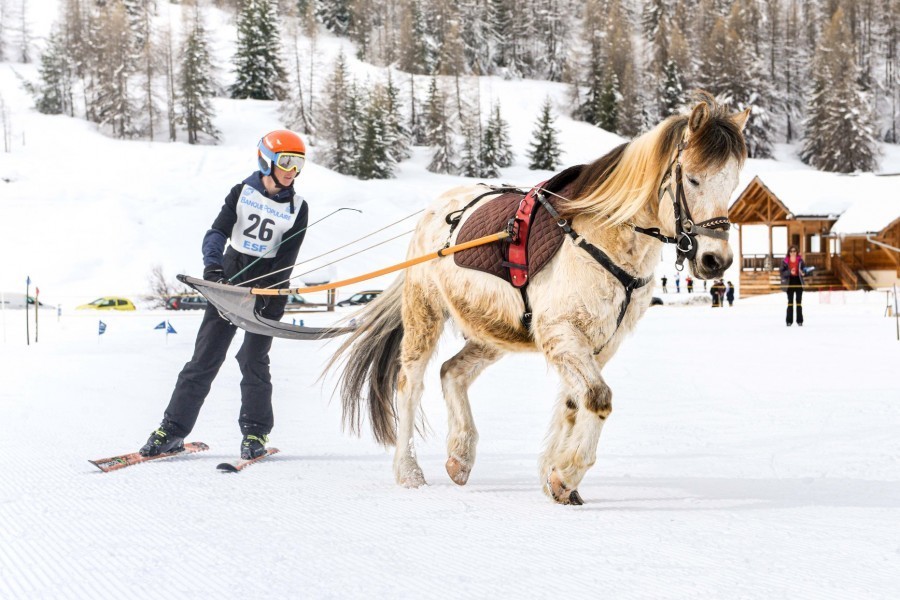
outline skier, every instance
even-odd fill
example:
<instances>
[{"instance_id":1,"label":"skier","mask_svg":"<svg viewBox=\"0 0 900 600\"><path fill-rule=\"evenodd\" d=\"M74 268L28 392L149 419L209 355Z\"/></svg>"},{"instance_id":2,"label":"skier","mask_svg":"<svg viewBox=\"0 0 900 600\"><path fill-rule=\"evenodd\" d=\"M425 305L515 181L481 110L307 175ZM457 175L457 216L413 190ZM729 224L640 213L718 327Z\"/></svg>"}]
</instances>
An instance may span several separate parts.
<instances>
[{"instance_id":1,"label":"skier","mask_svg":"<svg viewBox=\"0 0 900 600\"><path fill-rule=\"evenodd\" d=\"M202 247L205 281L236 284L272 273L253 283L259 287L286 287L278 283L289 276L279 270L293 265L304 238L308 220L308 204L294 192L294 181L305 163L305 145L299 135L287 130L277 130L264 135L257 145L257 157L259 169L231 189L217 217L203 239ZM210 304L207 308L197 334L193 356L180 373L162 422L139 451L142 456L153 456L182 449L184 439L192 430L211 385L225 359L237 327L220 316L216 308ZM242 345L236 356L242 374L241 389L241 407L238 421L243 436L240 449L242 459L252 459L266 454L266 443L274 423L268 353L272 343L272 337L245 332ZM256 308L267 318L278 321L283 314L287 296L258 296Z\"/></svg>"}]
</instances>

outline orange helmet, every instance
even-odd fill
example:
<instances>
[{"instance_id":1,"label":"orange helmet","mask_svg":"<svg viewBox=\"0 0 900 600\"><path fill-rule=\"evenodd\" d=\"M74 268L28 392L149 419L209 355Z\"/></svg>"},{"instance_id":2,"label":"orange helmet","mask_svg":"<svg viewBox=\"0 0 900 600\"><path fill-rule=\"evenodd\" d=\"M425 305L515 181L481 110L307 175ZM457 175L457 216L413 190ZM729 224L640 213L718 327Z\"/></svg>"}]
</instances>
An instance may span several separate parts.
<instances>
[{"instance_id":1,"label":"orange helmet","mask_svg":"<svg viewBox=\"0 0 900 600\"><path fill-rule=\"evenodd\" d=\"M261 138L258 144L258 164L263 175L271 175L273 164L286 171L294 169L298 172L302 169L305 159L305 144L299 135L291 131L282 129L270 132Z\"/></svg>"}]
</instances>

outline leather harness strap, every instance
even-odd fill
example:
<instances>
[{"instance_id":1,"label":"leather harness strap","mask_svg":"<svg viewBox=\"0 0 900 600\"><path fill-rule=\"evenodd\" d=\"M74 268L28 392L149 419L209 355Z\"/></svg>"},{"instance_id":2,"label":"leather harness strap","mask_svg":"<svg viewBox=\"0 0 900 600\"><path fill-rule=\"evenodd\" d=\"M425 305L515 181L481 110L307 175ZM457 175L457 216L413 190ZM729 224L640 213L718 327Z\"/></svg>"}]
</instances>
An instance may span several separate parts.
<instances>
[{"instance_id":1,"label":"leather harness strap","mask_svg":"<svg viewBox=\"0 0 900 600\"><path fill-rule=\"evenodd\" d=\"M631 300L633 291L650 283L653 279L652 277L636 278L613 262L606 253L589 242L572 229L567 220L563 219L540 190L534 195L556 221L558 226L571 237L576 245L584 250L620 282L625 289L625 297L620 307L616 323L616 328L603 344L594 351L595 355L603 350L615 334L624 318ZM540 186L531 191L539 190Z\"/></svg>"},{"instance_id":2,"label":"leather harness strap","mask_svg":"<svg viewBox=\"0 0 900 600\"><path fill-rule=\"evenodd\" d=\"M512 285L517 288L524 288L528 282L528 265L527 246L530 228L535 214L536 198L538 191L546 182L545 180L533 188L524 196L520 203L515 216L509 223L509 230L511 234L511 242L508 247L508 260L502 264L508 268ZM526 303L526 311L529 312L527 298L523 293Z\"/></svg>"}]
</instances>

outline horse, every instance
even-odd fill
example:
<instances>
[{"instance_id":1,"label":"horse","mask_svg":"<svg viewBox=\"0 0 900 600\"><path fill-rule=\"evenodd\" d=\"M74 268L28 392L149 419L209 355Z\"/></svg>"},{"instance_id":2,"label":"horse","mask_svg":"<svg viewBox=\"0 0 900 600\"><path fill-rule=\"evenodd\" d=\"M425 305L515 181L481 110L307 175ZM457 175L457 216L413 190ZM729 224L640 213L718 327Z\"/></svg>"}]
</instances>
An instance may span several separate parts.
<instances>
[{"instance_id":1,"label":"horse","mask_svg":"<svg viewBox=\"0 0 900 600\"><path fill-rule=\"evenodd\" d=\"M727 241L727 207L747 155L743 132L750 110L732 115L710 95L701 91L690 113L668 117L652 129L581 169L569 196L556 199L557 222L569 235L543 269L527 283L531 320L524 322L525 295L503 280L480 271L459 268L452 260L440 259L410 267L356 317L358 325L327 362L324 373L341 368L337 382L342 403L343 424L358 434L366 407L375 439L384 446L394 445L393 472L398 484L414 489L427 483L417 460L413 438L426 368L449 317L466 339L463 348L440 367L440 379L449 417L446 470L453 482L465 486L474 467L478 437L466 390L481 372L508 352L539 351L560 376L561 388L538 467L543 491L561 505L584 504L577 487L595 460L601 431L612 410L612 392L602 376L604 367L650 305L653 270L660 260L662 242L676 243L679 267L685 259L697 279L717 279L732 263L733 255ZM416 225L408 252L415 257L455 239L446 215L460 211L485 191L482 186L465 185L444 192L427 209ZM544 208L555 210L541 193ZM465 209L463 222L476 212Z\"/></svg>"}]
</instances>

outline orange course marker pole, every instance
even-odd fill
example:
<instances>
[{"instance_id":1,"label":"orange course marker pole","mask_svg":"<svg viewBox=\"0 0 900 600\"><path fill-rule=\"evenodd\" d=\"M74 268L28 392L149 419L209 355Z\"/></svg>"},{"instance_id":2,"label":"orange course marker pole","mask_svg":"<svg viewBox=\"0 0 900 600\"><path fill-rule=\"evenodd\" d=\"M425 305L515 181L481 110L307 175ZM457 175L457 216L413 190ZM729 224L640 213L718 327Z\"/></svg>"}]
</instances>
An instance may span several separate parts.
<instances>
[{"instance_id":1,"label":"orange course marker pole","mask_svg":"<svg viewBox=\"0 0 900 600\"><path fill-rule=\"evenodd\" d=\"M251 293L255 295L283 295L314 292L332 289L363 281L394 272L425 262L471 248L509 238L509 232L503 231L460 244L441 249L432 253L408 260L404 262L369 273L352 278L332 283L300 288L273 289L269 288L251 288Z\"/></svg>"}]
</instances>

